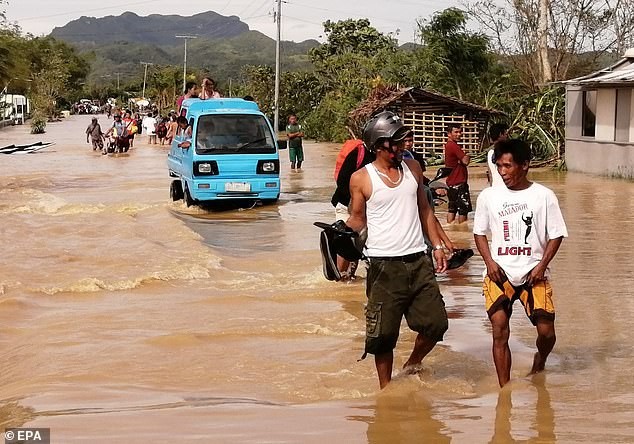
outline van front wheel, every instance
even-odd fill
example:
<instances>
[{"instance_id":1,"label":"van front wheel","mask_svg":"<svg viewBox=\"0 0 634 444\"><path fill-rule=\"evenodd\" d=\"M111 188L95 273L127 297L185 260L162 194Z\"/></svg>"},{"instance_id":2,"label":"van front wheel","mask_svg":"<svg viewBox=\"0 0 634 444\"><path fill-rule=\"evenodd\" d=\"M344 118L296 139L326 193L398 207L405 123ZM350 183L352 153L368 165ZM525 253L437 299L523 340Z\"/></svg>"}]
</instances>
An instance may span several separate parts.
<instances>
[{"instance_id":1,"label":"van front wheel","mask_svg":"<svg viewBox=\"0 0 634 444\"><path fill-rule=\"evenodd\" d=\"M171 182L170 187L170 196L173 201L177 201L183 199L184 195L181 181L179 180L175 180Z\"/></svg>"}]
</instances>

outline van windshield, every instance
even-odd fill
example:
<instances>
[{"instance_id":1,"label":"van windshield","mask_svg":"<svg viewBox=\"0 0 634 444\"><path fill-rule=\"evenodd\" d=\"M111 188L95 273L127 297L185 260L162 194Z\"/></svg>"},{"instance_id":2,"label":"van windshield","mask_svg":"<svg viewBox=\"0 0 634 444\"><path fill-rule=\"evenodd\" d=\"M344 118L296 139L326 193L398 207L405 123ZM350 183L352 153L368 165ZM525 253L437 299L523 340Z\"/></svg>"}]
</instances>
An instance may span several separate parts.
<instances>
[{"instance_id":1,"label":"van windshield","mask_svg":"<svg viewBox=\"0 0 634 444\"><path fill-rule=\"evenodd\" d=\"M258 154L275 153L275 146L273 137L265 118L259 115L229 114L221 115L203 115L199 117L196 134L196 153L201 154L230 154L241 153Z\"/></svg>"}]
</instances>

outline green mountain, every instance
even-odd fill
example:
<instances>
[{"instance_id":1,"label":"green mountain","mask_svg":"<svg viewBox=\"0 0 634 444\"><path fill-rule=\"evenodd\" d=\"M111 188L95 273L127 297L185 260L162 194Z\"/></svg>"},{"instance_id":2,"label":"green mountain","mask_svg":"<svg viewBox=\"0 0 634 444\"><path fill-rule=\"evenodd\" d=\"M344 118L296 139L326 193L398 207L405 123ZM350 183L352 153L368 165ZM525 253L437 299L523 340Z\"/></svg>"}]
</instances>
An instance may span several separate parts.
<instances>
[{"instance_id":1,"label":"green mountain","mask_svg":"<svg viewBox=\"0 0 634 444\"><path fill-rule=\"evenodd\" d=\"M275 65L275 41L262 33L252 30L236 16L226 17L210 11L189 17L152 15L143 18L129 11L117 17L110 16L96 19L84 16L52 31L51 36L72 44L91 62L91 72L87 79L90 84L114 83L118 77L122 83L142 80L143 68L140 62L148 62L158 65L174 65L182 67L184 52L183 39L176 39L175 35L194 35L198 37L188 41L188 69L208 72L222 85L226 85L230 79L237 80L241 69L244 65ZM298 43L287 41L281 43L282 70L307 70L312 69L307 52L320 44L315 39Z\"/></svg>"},{"instance_id":2,"label":"green mountain","mask_svg":"<svg viewBox=\"0 0 634 444\"><path fill-rule=\"evenodd\" d=\"M183 42L174 36L183 34L199 36L201 38L223 38L234 37L248 31L249 27L236 16L223 16L211 11L187 17L172 15L164 15L154 14L143 17L131 12L126 12L119 16L108 16L100 18L82 16L61 27L57 27L51 32L51 36L70 43L97 44L111 43L123 41L160 45L177 45Z\"/></svg>"}]
</instances>

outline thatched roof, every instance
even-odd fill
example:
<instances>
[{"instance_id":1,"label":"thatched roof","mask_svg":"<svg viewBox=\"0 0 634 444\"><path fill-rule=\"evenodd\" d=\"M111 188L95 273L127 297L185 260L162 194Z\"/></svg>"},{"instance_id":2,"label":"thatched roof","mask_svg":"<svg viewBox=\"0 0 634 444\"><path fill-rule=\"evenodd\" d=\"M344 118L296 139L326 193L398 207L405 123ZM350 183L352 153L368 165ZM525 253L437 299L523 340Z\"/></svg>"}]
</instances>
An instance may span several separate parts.
<instances>
[{"instance_id":1,"label":"thatched roof","mask_svg":"<svg viewBox=\"0 0 634 444\"><path fill-rule=\"evenodd\" d=\"M420 88L412 87L402 88L398 89L393 87L384 87L375 89L371 92L368 98L359 105L356 109L349 113L349 122L350 126L355 133L359 133L364 124L370 117L378 112L385 110L390 110L406 105L424 104L429 105L434 105L447 113L463 113L484 118L495 116L504 115L503 112L493 109L488 108L452 97Z\"/></svg>"}]
</instances>

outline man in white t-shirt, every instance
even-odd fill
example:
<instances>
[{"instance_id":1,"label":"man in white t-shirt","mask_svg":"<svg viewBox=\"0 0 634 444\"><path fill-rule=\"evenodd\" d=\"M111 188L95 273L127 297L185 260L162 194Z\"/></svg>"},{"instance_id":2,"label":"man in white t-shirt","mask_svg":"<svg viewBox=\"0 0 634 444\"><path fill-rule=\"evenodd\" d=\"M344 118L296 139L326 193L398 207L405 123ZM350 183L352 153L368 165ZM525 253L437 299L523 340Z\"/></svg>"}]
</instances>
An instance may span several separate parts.
<instances>
[{"instance_id":1,"label":"man in white t-shirt","mask_svg":"<svg viewBox=\"0 0 634 444\"><path fill-rule=\"evenodd\" d=\"M156 144L157 140L156 131L157 121L154 117L151 111L143 120L142 125L145 131L148 136L148 144Z\"/></svg>"},{"instance_id":2,"label":"man in white t-shirt","mask_svg":"<svg viewBox=\"0 0 634 444\"><path fill-rule=\"evenodd\" d=\"M497 169L494 159L494 150L496 143L507 140L509 136L508 134L509 126L505 123L496 123L491 126L489 130L489 136L491 143L491 147L487 154L487 162L488 164L487 177L490 186L502 186L504 183Z\"/></svg>"},{"instance_id":3,"label":"man in white t-shirt","mask_svg":"<svg viewBox=\"0 0 634 444\"><path fill-rule=\"evenodd\" d=\"M493 357L500 387L510 381L511 355L508 343L510 333L509 322L514 300L520 299L527 315L537 330L537 349L530 375L544 370L546 360L555 343L554 310L548 265L557 253L562 241L568 234L555 194L550 189L526 179L530 160L530 147L518 138L497 143L495 147L496 165L505 186L495 186L484 189L478 197L473 229L476 245L486 265L483 289L487 312L492 325L493 343ZM491 232L491 248L488 243L487 232Z\"/></svg>"}]
</instances>

